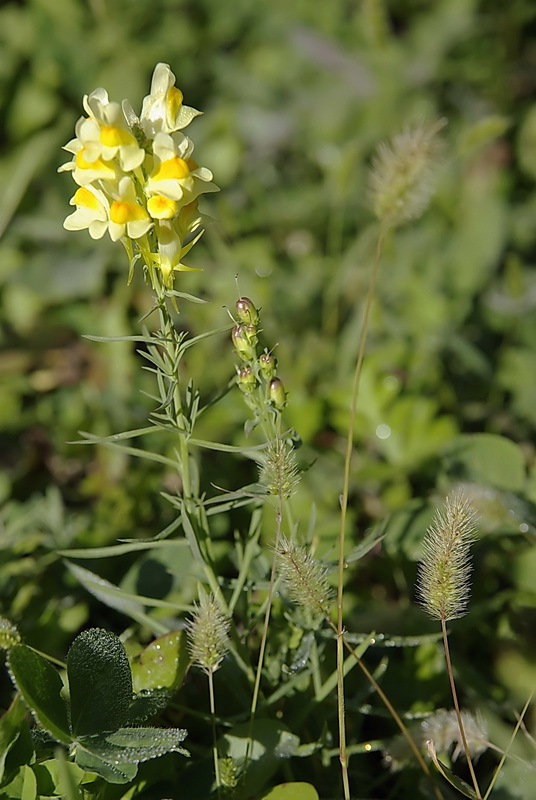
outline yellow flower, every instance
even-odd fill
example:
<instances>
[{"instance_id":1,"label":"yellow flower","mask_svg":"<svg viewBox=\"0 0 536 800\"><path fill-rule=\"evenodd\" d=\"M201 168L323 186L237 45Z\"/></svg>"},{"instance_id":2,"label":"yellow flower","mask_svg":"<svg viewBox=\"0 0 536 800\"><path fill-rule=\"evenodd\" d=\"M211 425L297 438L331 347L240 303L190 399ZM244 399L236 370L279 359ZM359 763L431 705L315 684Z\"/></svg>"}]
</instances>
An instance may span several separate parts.
<instances>
[{"instance_id":1,"label":"yellow flower","mask_svg":"<svg viewBox=\"0 0 536 800\"><path fill-rule=\"evenodd\" d=\"M150 215L154 219L170 219L175 216L178 207L176 201L172 200L161 195L154 195L148 199L147 205L147 209Z\"/></svg>"},{"instance_id":2,"label":"yellow flower","mask_svg":"<svg viewBox=\"0 0 536 800\"><path fill-rule=\"evenodd\" d=\"M117 183L122 173L115 161L105 161L100 158L89 160L87 151L78 139L72 139L63 149L74 154L73 159L59 167L58 172L72 171L74 181L80 186L85 186L99 180Z\"/></svg>"},{"instance_id":3,"label":"yellow flower","mask_svg":"<svg viewBox=\"0 0 536 800\"><path fill-rule=\"evenodd\" d=\"M101 239L108 228L109 203L104 193L93 187L79 187L69 204L76 206L76 210L64 220L64 228L67 230L82 230L87 228L92 239Z\"/></svg>"},{"instance_id":4,"label":"yellow flower","mask_svg":"<svg viewBox=\"0 0 536 800\"><path fill-rule=\"evenodd\" d=\"M119 182L113 201L110 206L108 229L112 241L117 241L125 235L132 239L136 239L146 234L152 224L152 220L146 210L137 200L134 185L130 177L124 176Z\"/></svg>"},{"instance_id":5,"label":"yellow flower","mask_svg":"<svg viewBox=\"0 0 536 800\"><path fill-rule=\"evenodd\" d=\"M153 145L154 159L154 166L146 186L147 195L158 194L178 202L181 206L191 202L200 194L219 190L213 183L211 171L204 167L199 167L191 157L193 150L193 144L189 138L179 133L172 135L162 133L158 133L155 137Z\"/></svg>"},{"instance_id":6,"label":"yellow flower","mask_svg":"<svg viewBox=\"0 0 536 800\"><path fill-rule=\"evenodd\" d=\"M75 129L76 137L84 147L86 160L90 162L100 158L107 162L117 158L122 169L126 172L132 171L141 165L145 157L145 152L138 144L135 137L128 127L120 105L115 102L109 102L107 92L103 89L97 89L88 96L84 96L83 105L90 118L82 118L78 120Z\"/></svg>"},{"instance_id":7,"label":"yellow flower","mask_svg":"<svg viewBox=\"0 0 536 800\"><path fill-rule=\"evenodd\" d=\"M138 119L127 101L123 101L123 110L126 118L131 126L139 124L147 137L152 138L159 132L170 133L180 130L187 126L200 112L188 106L183 105L183 94L175 85L175 77L168 64L158 63L153 73L150 94L143 99L141 117Z\"/></svg>"}]
</instances>

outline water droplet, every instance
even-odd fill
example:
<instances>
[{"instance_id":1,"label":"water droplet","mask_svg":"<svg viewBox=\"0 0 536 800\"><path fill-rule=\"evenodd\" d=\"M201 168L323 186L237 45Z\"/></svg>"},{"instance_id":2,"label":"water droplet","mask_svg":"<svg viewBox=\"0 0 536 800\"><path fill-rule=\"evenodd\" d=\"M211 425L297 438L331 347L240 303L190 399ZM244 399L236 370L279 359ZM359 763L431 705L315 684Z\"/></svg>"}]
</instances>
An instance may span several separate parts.
<instances>
[{"instance_id":1,"label":"water droplet","mask_svg":"<svg viewBox=\"0 0 536 800\"><path fill-rule=\"evenodd\" d=\"M390 437L392 432L390 426L386 424L381 424L376 427L376 436L380 439L384 440Z\"/></svg>"}]
</instances>

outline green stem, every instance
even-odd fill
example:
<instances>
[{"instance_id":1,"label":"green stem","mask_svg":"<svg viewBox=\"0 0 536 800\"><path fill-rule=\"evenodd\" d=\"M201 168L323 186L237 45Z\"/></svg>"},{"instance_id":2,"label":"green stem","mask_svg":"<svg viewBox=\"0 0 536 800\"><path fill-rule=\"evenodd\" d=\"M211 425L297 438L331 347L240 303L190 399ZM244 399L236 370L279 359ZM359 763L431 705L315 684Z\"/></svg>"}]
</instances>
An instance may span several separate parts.
<instances>
[{"instance_id":1,"label":"green stem","mask_svg":"<svg viewBox=\"0 0 536 800\"><path fill-rule=\"evenodd\" d=\"M350 415L347 434L340 521L338 571L337 604L337 650L339 736L340 755L343 783L346 800L350 797L348 783L346 756L346 741L344 707L344 678L343 665L344 661L343 644L344 627L343 620L343 601L345 558L345 538L349 491L350 475L353 446L355 420L358 402L360 381L367 337L371 307L375 291L384 238L382 230L378 237L371 275L368 288L353 380Z\"/></svg>"},{"instance_id":2,"label":"green stem","mask_svg":"<svg viewBox=\"0 0 536 800\"><path fill-rule=\"evenodd\" d=\"M449 648L447 631L446 626L446 619L441 619L441 626L446 663L454 706L461 738L468 766L473 784L478 800L482 800L482 797L474 769L466 736L458 700Z\"/></svg>"},{"instance_id":3,"label":"green stem","mask_svg":"<svg viewBox=\"0 0 536 800\"><path fill-rule=\"evenodd\" d=\"M215 698L214 691L213 672L211 669L208 674L209 694L210 711L212 720L212 733L213 743L212 747L213 755L215 778L218 797L221 797L221 784L217 746L216 729Z\"/></svg>"}]
</instances>

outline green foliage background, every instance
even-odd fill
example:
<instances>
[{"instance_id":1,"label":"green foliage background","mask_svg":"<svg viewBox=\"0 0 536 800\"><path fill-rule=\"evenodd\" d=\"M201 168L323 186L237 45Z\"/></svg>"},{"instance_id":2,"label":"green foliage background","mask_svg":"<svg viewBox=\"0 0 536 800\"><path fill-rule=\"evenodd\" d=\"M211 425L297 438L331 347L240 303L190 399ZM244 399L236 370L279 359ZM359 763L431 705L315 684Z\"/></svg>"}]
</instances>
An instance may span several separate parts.
<instances>
[{"instance_id":1,"label":"green foliage background","mask_svg":"<svg viewBox=\"0 0 536 800\"><path fill-rule=\"evenodd\" d=\"M412 600L420 542L437 498L456 481L467 482L480 510L482 537L475 549L474 597L470 616L456 624L453 647L467 706L482 707L498 745L506 745L513 706L520 707L535 684L536 473L534 455L536 424L536 277L536 121L534 54L536 9L531 1L446 0L434 2L231 0L32 0L4 3L0 9L0 467L0 599L28 642L62 658L77 631L91 623L122 631L126 619L89 596L55 553L60 548L105 546L124 538L152 537L170 523L173 511L158 492L173 491L175 478L157 463L138 461L116 451L68 444L84 430L100 435L144 426L151 404L140 391L151 387L133 347L89 342L80 336L128 334L150 302L141 280L126 288L126 260L121 248L62 230L73 185L56 171L87 92L99 86L139 107L156 61L169 62L187 103L205 112L190 128L200 162L212 169L222 192L203 201L212 221L188 262L204 271L180 276L178 288L210 299L208 306L184 306L183 325L194 333L225 325L238 289L261 307L265 341L276 343L281 375L289 394L288 419L302 435L301 464L310 466L294 506L305 532L314 513L318 552L333 560L351 377L376 227L367 205L366 174L375 145L409 123L445 115L449 145L433 206L423 219L390 239L382 265L359 406L351 496L352 544L374 523L387 519L385 542L347 575L347 629L404 636L433 630ZM150 557L84 562L85 566L129 591L188 604L196 593L186 553L178 547L152 551ZM397 707L415 712L449 705L444 668L435 645L373 653L372 660L390 656L383 683ZM234 357L228 339L219 336L193 351L187 368L207 396L234 375ZM235 390L199 426L202 437L241 445L247 409ZM207 492L212 483L232 490L256 478L249 463L214 453L200 464ZM365 690L358 678L349 691L350 735L359 742L392 734L387 721L361 713ZM374 755L358 755L350 764L372 797L386 797L390 780ZM497 798L535 797L534 775L507 765ZM232 574L231 536L246 523L239 514L214 528L222 574ZM411 783L401 779L396 797L411 797ZM164 454L173 442L147 442ZM520 743L519 754L534 760L534 753ZM308 731L312 739L321 735L320 722Z\"/></svg>"}]
</instances>

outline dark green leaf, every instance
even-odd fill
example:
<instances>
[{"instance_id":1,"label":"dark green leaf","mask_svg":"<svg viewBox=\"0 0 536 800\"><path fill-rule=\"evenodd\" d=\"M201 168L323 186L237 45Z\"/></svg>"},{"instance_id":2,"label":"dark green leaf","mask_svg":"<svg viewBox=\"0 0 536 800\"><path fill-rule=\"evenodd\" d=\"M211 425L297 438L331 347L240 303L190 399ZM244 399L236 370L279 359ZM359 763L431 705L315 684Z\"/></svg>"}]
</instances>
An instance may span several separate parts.
<instances>
[{"instance_id":1,"label":"dark green leaf","mask_svg":"<svg viewBox=\"0 0 536 800\"><path fill-rule=\"evenodd\" d=\"M10 707L0 719L0 784L3 780L7 756L11 751L14 746L19 740L21 736L22 729L26 727L25 718L27 711L26 707L21 699L21 695L17 693ZM13 768L13 763L10 767Z\"/></svg>"},{"instance_id":2,"label":"dark green leaf","mask_svg":"<svg viewBox=\"0 0 536 800\"><path fill-rule=\"evenodd\" d=\"M75 756L75 760L76 764L86 771L93 772L101 776L106 782L114 784L124 784L130 782L135 778L138 768L136 763L123 763L121 764L111 763L88 751L82 745L78 745Z\"/></svg>"},{"instance_id":3,"label":"dark green leaf","mask_svg":"<svg viewBox=\"0 0 536 800\"><path fill-rule=\"evenodd\" d=\"M131 669L124 646L116 635L103 629L94 628L84 632L75 639L68 653L67 668L70 690L71 712L71 726L76 738L116 730L127 722L129 708L133 694Z\"/></svg>"},{"instance_id":4,"label":"dark green leaf","mask_svg":"<svg viewBox=\"0 0 536 800\"><path fill-rule=\"evenodd\" d=\"M41 725L57 740L66 743L71 743L66 704L61 695L63 685L59 673L46 659L31 648L21 644L11 648L8 655L8 665L14 682L27 704L35 714Z\"/></svg>"},{"instance_id":5,"label":"dark green leaf","mask_svg":"<svg viewBox=\"0 0 536 800\"><path fill-rule=\"evenodd\" d=\"M144 727L134 728L122 728L109 734L84 737L81 741L83 748L95 756L115 765L124 764L135 764L161 756L169 752L178 752L186 756L190 754L180 744L187 735L187 731L183 729Z\"/></svg>"}]
</instances>

